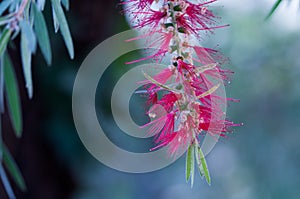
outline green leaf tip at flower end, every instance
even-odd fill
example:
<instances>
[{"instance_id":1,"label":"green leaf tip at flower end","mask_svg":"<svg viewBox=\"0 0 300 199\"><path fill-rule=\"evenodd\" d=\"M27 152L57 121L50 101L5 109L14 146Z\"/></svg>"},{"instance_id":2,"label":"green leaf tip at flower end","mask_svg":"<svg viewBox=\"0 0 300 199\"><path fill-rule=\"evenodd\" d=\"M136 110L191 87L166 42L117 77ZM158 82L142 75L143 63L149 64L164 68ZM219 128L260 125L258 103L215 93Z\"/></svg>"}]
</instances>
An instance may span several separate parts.
<instances>
[{"instance_id":1,"label":"green leaf tip at flower end","mask_svg":"<svg viewBox=\"0 0 300 199\"><path fill-rule=\"evenodd\" d=\"M269 19L274 13L275 12L282 1L283 0L277 0L277 1L272 8L269 13L265 18L265 21Z\"/></svg>"},{"instance_id":2,"label":"green leaf tip at flower end","mask_svg":"<svg viewBox=\"0 0 300 199\"><path fill-rule=\"evenodd\" d=\"M205 156L201 148L198 140L194 139L194 140L187 150L186 157L186 182L188 183L190 179L191 181L191 187L193 187L194 179L194 169L195 165L197 166L199 173L199 174L202 179L205 178L208 185L211 186L211 179L207 164L206 159L205 161ZM196 162L193 160L196 159Z\"/></svg>"},{"instance_id":3,"label":"green leaf tip at flower end","mask_svg":"<svg viewBox=\"0 0 300 199\"><path fill-rule=\"evenodd\" d=\"M203 177L204 176L208 185L211 185L211 179L207 164L204 154L200 146L196 146L196 152L195 154L197 162L200 175L201 176Z\"/></svg>"},{"instance_id":4,"label":"green leaf tip at flower end","mask_svg":"<svg viewBox=\"0 0 300 199\"><path fill-rule=\"evenodd\" d=\"M186 182L188 183L190 179L191 183L191 187L193 187L194 179L194 166L195 168L194 163L194 145L190 145L192 146L189 146L186 156Z\"/></svg>"}]
</instances>

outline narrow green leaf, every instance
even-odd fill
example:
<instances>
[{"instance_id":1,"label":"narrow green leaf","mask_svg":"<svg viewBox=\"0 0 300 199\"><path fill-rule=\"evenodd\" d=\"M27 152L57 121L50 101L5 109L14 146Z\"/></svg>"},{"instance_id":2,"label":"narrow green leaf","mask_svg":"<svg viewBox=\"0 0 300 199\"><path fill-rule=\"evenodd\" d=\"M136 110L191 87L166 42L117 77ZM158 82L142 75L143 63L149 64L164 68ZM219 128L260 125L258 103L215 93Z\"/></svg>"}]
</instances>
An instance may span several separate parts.
<instances>
[{"instance_id":1,"label":"narrow green leaf","mask_svg":"<svg viewBox=\"0 0 300 199\"><path fill-rule=\"evenodd\" d=\"M217 90L219 88L220 84L218 84L212 87L212 88L198 96L198 98L202 98L207 96L211 94Z\"/></svg>"},{"instance_id":2,"label":"narrow green leaf","mask_svg":"<svg viewBox=\"0 0 300 199\"><path fill-rule=\"evenodd\" d=\"M5 28L0 37L0 55L1 57L4 51L5 51L6 47L11 35L12 31L11 29Z\"/></svg>"},{"instance_id":3,"label":"narrow green leaf","mask_svg":"<svg viewBox=\"0 0 300 199\"><path fill-rule=\"evenodd\" d=\"M36 17L34 11L32 4L31 5L29 8L29 20L28 20L31 25L32 29L33 29L33 25L35 17ZM35 33L33 30L34 36L35 34Z\"/></svg>"},{"instance_id":4,"label":"narrow green leaf","mask_svg":"<svg viewBox=\"0 0 300 199\"><path fill-rule=\"evenodd\" d=\"M30 12L31 4L29 0L28 1L26 0L27 2L25 6L25 8L23 12L23 17L24 15L23 20L24 21L28 21L30 25L33 23L32 18L33 17L29 15L31 14Z\"/></svg>"},{"instance_id":5,"label":"narrow green leaf","mask_svg":"<svg viewBox=\"0 0 300 199\"><path fill-rule=\"evenodd\" d=\"M12 0L5 0L1 2L0 5L0 17L2 15L5 10L9 7L12 2Z\"/></svg>"},{"instance_id":6,"label":"narrow green leaf","mask_svg":"<svg viewBox=\"0 0 300 199\"><path fill-rule=\"evenodd\" d=\"M2 150L3 150L2 147L3 140L2 139L2 114L0 114L0 161L1 163L2 162L3 153ZM2 164L0 163L0 165Z\"/></svg>"},{"instance_id":7,"label":"narrow green leaf","mask_svg":"<svg viewBox=\"0 0 300 199\"><path fill-rule=\"evenodd\" d=\"M32 78L31 67L31 51L28 38L25 31L24 32L22 28L21 35L21 54L23 70L24 75L26 84L26 87L28 92L29 98L32 98L33 94Z\"/></svg>"},{"instance_id":8,"label":"narrow green leaf","mask_svg":"<svg viewBox=\"0 0 300 199\"><path fill-rule=\"evenodd\" d=\"M22 125L23 127L22 120L22 115L20 99L18 86L16 76L9 57L8 54L4 54L3 64L4 68L4 78L7 103L8 108L11 121L12 121L12 125L16 134L17 137L20 137L22 134Z\"/></svg>"},{"instance_id":9,"label":"narrow green leaf","mask_svg":"<svg viewBox=\"0 0 300 199\"><path fill-rule=\"evenodd\" d=\"M8 17L6 16L2 16L4 17L0 17L0 26L2 26L8 23Z\"/></svg>"},{"instance_id":10,"label":"narrow green leaf","mask_svg":"<svg viewBox=\"0 0 300 199\"><path fill-rule=\"evenodd\" d=\"M198 169L200 176L203 177L204 175L203 166L202 168L199 152L199 148L201 147L197 146L195 148L195 156Z\"/></svg>"},{"instance_id":11,"label":"narrow green leaf","mask_svg":"<svg viewBox=\"0 0 300 199\"><path fill-rule=\"evenodd\" d=\"M40 11L43 11L45 6L46 1L44 0L37 0L36 2L37 6Z\"/></svg>"},{"instance_id":12,"label":"narrow green leaf","mask_svg":"<svg viewBox=\"0 0 300 199\"><path fill-rule=\"evenodd\" d=\"M15 11L18 5L19 7L20 3L20 0L13 0L9 7L9 11L10 13Z\"/></svg>"},{"instance_id":13,"label":"narrow green leaf","mask_svg":"<svg viewBox=\"0 0 300 199\"><path fill-rule=\"evenodd\" d=\"M62 4L66 9L67 10L69 10L69 0L61 0Z\"/></svg>"},{"instance_id":14,"label":"narrow green leaf","mask_svg":"<svg viewBox=\"0 0 300 199\"><path fill-rule=\"evenodd\" d=\"M42 53L48 65L51 65L52 56L50 42L49 38L48 31L45 20L43 15L39 10L35 4L32 4L35 17L34 23L34 27L36 34L38 43Z\"/></svg>"},{"instance_id":15,"label":"narrow green leaf","mask_svg":"<svg viewBox=\"0 0 300 199\"><path fill-rule=\"evenodd\" d=\"M31 25L30 25L28 21L24 20L20 22L20 24L22 35L26 37L28 47L31 53L34 53L36 50L36 37Z\"/></svg>"},{"instance_id":16,"label":"narrow green leaf","mask_svg":"<svg viewBox=\"0 0 300 199\"><path fill-rule=\"evenodd\" d=\"M204 72L208 70L214 69L217 65L216 63L211 63L213 64L209 64L204 66L197 67L195 70L196 75L199 75Z\"/></svg>"},{"instance_id":17,"label":"narrow green leaf","mask_svg":"<svg viewBox=\"0 0 300 199\"><path fill-rule=\"evenodd\" d=\"M4 111L4 74L3 57L4 56L0 57L0 121L1 119L1 113L5 112ZM0 133L0 143L1 141L1 132ZM0 149L1 152L1 147ZM1 124L0 127L1 128ZM1 142L0 145L1 146ZM1 131L1 129L0 130Z\"/></svg>"},{"instance_id":18,"label":"narrow green leaf","mask_svg":"<svg viewBox=\"0 0 300 199\"><path fill-rule=\"evenodd\" d=\"M26 189L26 185L22 175L16 163L10 153L6 146L3 143L3 160L4 164L12 177L19 188L23 191L27 190Z\"/></svg>"},{"instance_id":19,"label":"narrow green leaf","mask_svg":"<svg viewBox=\"0 0 300 199\"><path fill-rule=\"evenodd\" d=\"M282 1L283 0L277 0L277 1L274 5L269 13L265 19L266 20L270 18L278 7Z\"/></svg>"},{"instance_id":20,"label":"narrow green leaf","mask_svg":"<svg viewBox=\"0 0 300 199\"><path fill-rule=\"evenodd\" d=\"M59 24L56 13L55 12L53 5L52 8L52 13L53 19L54 29L55 33L57 33L59 29Z\"/></svg>"},{"instance_id":21,"label":"narrow green leaf","mask_svg":"<svg viewBox=\"0 0 300 199\"><path fill-rule=\"evenodd\" d=\"M164 89L171 91L175 93L180 93L179 90L175 89L172 88L166 85L162 84L154 79L150 76L144 72L143 73L144 77L150 81L154 84Z\"/></svg>"},{"instance_id":22,"label":"narrow green leaf","mask_svg":"<svg viewBox=\"0 0 300 199\"><path fill-rule=\"evenodd\" d=\"M210 186L211 183L211 180L209 171L208 169L206 160L204 155L200 147L198 145L198 153L201 164L199 169L203 172L207 182Z\"/></svg>"},{"instance_id":23,"label":"narrow green leaf","mask_svg":"<svg viewBox=\"0 0 300 199\"><path fill-rule=\"evenodd\" d=\"M191 179L190 177L191 181L191 187L193 187L194 181L195 166L193 165L195 164L194 161L194 151L195 145L190 146L192 147L191 151L192 150L191 158L192 156L191 162L192 160L191 165Z\"/></svg>"},{"instance_id":24,"label":"narrow green leaf","mask_svg":"<svg viewBox=\"0 0 300 199\"><path fill-rule=\"evenodd\" d=\"M67 22L67 21L62 8L59 0L51 0L52 4L53 7L57 18L60 26L60 30L64 40L70 56L72 60L74 57L74 49L72 39L69 28Z\"/></svg>"},{"instance_id":25,"label":"narrow green leaf","mask_svg":"<svg viewBox=\"0 0 300 199\"><path fill-rule=\"evenodd\" d=\"M192 146L189 146L186 157L186 181L188 182L190 178L191 180L191 186L193 186L194 176L194 145L190 145Z\"/></svg>"},{"instance_id":26,"label":"narrow green leaf","mask_svg":"<svg viewBox=\"0 0 300 199\"><path fill-rule=\"evenodd\" d=\"M14 40L19 34L20 33L20 29L16 30L15 31L14 29L13 34L10 39L10 40ZM14 43L12 42L10 44L9 42L10 47L13 47L11 48L15 50L16 48Z\"/></svg>"},{"instance_id":27,"label":"narrow green leaf","mask_svg":"<svg viewBox=\"0 0 300 199\"><path fill-rule=\"evenodd\" d=\"M0 175L1 181L5 190L7 194L9 199L16 199L15 195L9 181L5 171L1 163L0 165Z\"/></svg>"}]
</instances>

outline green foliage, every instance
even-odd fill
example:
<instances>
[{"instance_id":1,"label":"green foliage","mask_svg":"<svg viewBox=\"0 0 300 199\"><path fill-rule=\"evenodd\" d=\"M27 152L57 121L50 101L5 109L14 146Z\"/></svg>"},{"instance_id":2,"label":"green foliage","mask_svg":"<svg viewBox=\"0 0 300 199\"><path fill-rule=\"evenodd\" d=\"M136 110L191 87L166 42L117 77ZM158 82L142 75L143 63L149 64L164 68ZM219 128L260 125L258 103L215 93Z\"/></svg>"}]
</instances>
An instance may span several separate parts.
<instances>
[{"instance_id":1,"label":"green foliage","mask_svg":"<svg viewBox=\"0 0 300 199\"><path fill-rule=\"evenodd\" d=\"M277 0L277 1L272 8L266 18L267 19L269 19L273 14L278 7L282 1L283 0Z\"/></svg>"},{"instance_id":2,"label":"green foliage","mask_svg":"<svg viewBox=\"0 0 300 199\"><path fill-rule=\"evenodd\" d=\"M72 40L69 28L62 8L59 0L51 0L53 9L58 22L60 30L64 40L70 56L72 60L74 57L74 49Z\"/></svg>"},{"instance_id":3,"label":"green foliage","mask_svg":"<svg viewBox=\"0 0 300 199\"><path fill-rule=\"evenodd\" d=\"M1 35L0 40L0 57L6 49L7 44L10 38L12 32L11 29L5 28Z\"/></svg>"},{"instance_id":4,"label":"green foliage","mask_svg":"<svg viewBox=\"0 0 300 199\"><path fill-rule=\"evenodd\" d=\"M34 28L35 32L36 32L40 33L36 35L37 37L38 44L45 59L48 65L51 65L52 55L49 37L47 26L43 15L41 11L39 10L37 5L35 4L33 5L34 17L35 15Z\"/></svg>"},{"instance_id":5,"label":"green foliage","mask_svg":"<svg viewBox=\"0 0 300 199\"><path fill-rule=\"evenodd\" d=\"M69 10L69 0L61 0L61 1L63 5L66 9L67 10Z\"/></svg>"},{"instance_id":6,"label":"green foliage","mask_svg":"<svg viewBox=\"0 0 300 199\"><path fill-rule=\"evenodd\" d=\"M194 179L195 161L196 158L196 164L199 171L199 173L201 177L205 177L206 181L210 186L211 182L211 179L208 168L207 163L205 159L205 157L199 144L195 139L195 143L188 148L186 156L186 179L187 183L190 179L191 182L191 186L193 186Z\"/></svg>"},{"instance_id":7,"label":"green foliage","mask_svg":"<svg viewBox=\"0 0 300 199\"><path fill-rule=\"evenodd\" d=\"M267 20L272 16L279 6L283 1L281 0L277 0L275 3L266 17L265 20ZM290 2L291 2L291 0L287 0Z\"/></svg>"},{"instance_id":8,"label":"green foliage","mask_svg":"<svg viewBox=\"0 0 300 199\"><path fill-rule=\"evenodd\" d=\"M26 83L26 87L28 92L29 98L32 98L33 94L32 80L31 67L31 56L32 54L35 50L36 43L35 36L31 27L29 24L29 23L22 21L21 24L21 45L20 50L21 48L21 54L23 69L25 79Z\"/></svg>"},{"instance_id":9,"label":"green foliage","mask_svg":"<svg viewBox=\"0 0 300 199\"><path fill-rule=\"evenodd\" d=\"M4 70L5 89L6 93L6 97L8 105L9 113L12 123L12 125L15 131L17 137L21 137L22 133L22 115L21 106L18 87L17 80L10 60L8 54L4 54L2 59Z\"/></svg>"},{"instance_id":10,"label":"green foliage","mask_svg":"<svg viewBox=\"0 0 300 199\"><path fill-rule=\"evenodd\" d=\"M187 181L191 180L191 186L193 186L194 178L194 145L190 145L192 146L189 146L186 156L186 181L189 182Z\"/></svg>"},{"instance_id":11,"label":"green foliage","mask_svg":"<svg viewBox=\"0 0 300 199\"><path fill-rule=\"evenodd\" d=\"M25 182L19 169L16 163L5 145L4 144L2 148L3 150L3 160L4 164L8 170L10 174L19 188L23 191L27 190L26 189L26 187Z\"/></svg>"},{"instance_id":12,"label":"green foliage","mask_svg":"<svg viewBox=\"0 0 300 199\"><path fill-rule=\"evenodd\" d=\"M14 39L20 34L20 51L22 62L23 73L29 98L33 98L32 65L32 57L35 53L38 45L45 60L48 65L51 65L52 55L49 35L43 12L46 2L45 0L37 0L33 1L29 0L5 0L0 3L0 113L0 125L1 123L1 115L4 111L4 96L5 96L11 123L17 137L22 136L22 111L19 93L18 83L15 75L14 68L10 60L7 50L9 42L15 43ZM21 190L25 190L26 188L23 178L17 166L9 152L2 142L1 131L1 125L0 128L0 177L9 198L15 198L8 179L2 165L3 163L11 176ZM62 5L67 11L69 8L69 0L50 0L53 12L54 27L56 32L60 30L66 45L69 54L72 59L74 58L74 49L72 39Z\"/></svg>"},{"instance_id":13,"label":"green foliage","mask_svg":"<svg viewBox=\"0 0 300 199\"><path fill-rule=\"evenodd\" d=\"M9 7L12 1L10 0L5 0L1 2L0 5L0 15L2 15L5 10Z\"/></svg>"},{"instance_id":14,"label":"green foliage","mask_svg":"<svg viewBox=\"0 0 300 199\"><path fill-rule=\"evenodd\" d=\"M211 180L209 172L205 158L205 157L200 146L195 146L195 155L198 167L199 172L201 177L204 176L208 184L211 184Z\"/></svg>"}]
</instances>

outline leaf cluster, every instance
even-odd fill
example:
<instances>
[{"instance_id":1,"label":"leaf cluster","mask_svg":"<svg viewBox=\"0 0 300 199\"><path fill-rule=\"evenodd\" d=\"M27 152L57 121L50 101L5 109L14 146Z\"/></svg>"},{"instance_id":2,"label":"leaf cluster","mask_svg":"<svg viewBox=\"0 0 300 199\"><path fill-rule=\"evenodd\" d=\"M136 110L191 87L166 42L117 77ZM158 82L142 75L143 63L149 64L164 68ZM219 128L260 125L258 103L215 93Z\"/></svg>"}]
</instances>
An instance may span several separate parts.
<instances>
[{"instance_id":1,"label":"leaf cluster","mask_svg":"<svg viewBox=\"0 0 300 199\"><path fill-rule=\"evenodd\" d=\"M47 26L43 12L45 8L46 0L3 0L0 4L0 177L9 198L15 198L14 194L7 176L6 171L10 174L17 186L22 190L26 189L25 183L16 163L13 158L8 149L2 141L1 130L1 117L7 107L13 129L17 137L21 137L22 133L22 111L18 83L8 50L12 46L20 45L20 51L22 62L22 68L26 87L29 98L33 98L32 65L32 57L39 48L47 64L51 66L52 58L51 44ZM64 10L69 10L69 0L48 0L51 4L52 13L54 28L56 33L60 31L68 51L70 58L74 59L74 49L71 35L65 15ZM20 37L19 45L14 39Z\"/></svg>"}]
</instances>

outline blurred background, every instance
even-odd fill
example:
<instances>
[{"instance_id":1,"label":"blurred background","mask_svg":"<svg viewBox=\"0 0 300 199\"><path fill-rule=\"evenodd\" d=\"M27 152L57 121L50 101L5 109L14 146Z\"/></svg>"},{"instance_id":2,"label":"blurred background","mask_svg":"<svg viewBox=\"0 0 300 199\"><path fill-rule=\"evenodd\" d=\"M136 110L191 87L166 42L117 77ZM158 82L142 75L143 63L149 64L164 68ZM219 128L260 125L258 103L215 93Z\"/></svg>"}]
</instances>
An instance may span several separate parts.
<instances>
[{"instance_id":1,"label":"blurred background","mask_svg":"<svg viewBox=\"0 0 300 199\"><path fill-rule=\"evenodd\" d=\"M197 174L193 189L185 181L185 162L184 156L170 166L155 172L143 174L127 174L106 167L91 156L79 139L72 119L72 90L77 71L84 59L93 48L105 39L129 28L125 18L121 13L116 1L106 0L88 0L84 1L71 1L70 11L67 16L74 41L76 57L70 61L60 35L51 34L54 61L51 67L47 67L40 53L35 56L33 71L35 94L33 100L27 100L22 73L18 53L11 54L17 72L22 98L24 133L21 139L15 139L7 114L3 122L4 139L20 167L26 182L28 191L23 193L14 186L17 198L40 199L135 199L139 198L148 199L152 198L161 199L201 198L248 199L258 198L267 199L300 199L300 152L299 148L300 134L300 46L299 1L293 0L289 4L285 1L269 21L263 21L276 0L220 0L214 7L224 23L230 24L229 28L217 30L203 45L209 47L220 46L223 53L230 58L229 68L236 72L227 88L227 96L242 100L240 103L230 103L228 109L228 117L237 123L243 122L244 126L236 128L229 138L221 140L207 158L213 184L209 186ZM98 89L96 101L98 115L105 119L104 125L108 130L110 138L125 149L138 151L147 149L149 145L144 141L124 136L114 123L110 108L110 97L114 82L128 69L123 63L129 58L122 57L113 64L104 77L105 85ZM134 119L139 120L144 110L139 106L129 106ZM48 28L52 31L49 2L47 2ZM0 185L0 198L6 198L2 185Z\"/></svg>"}]
</instances>

